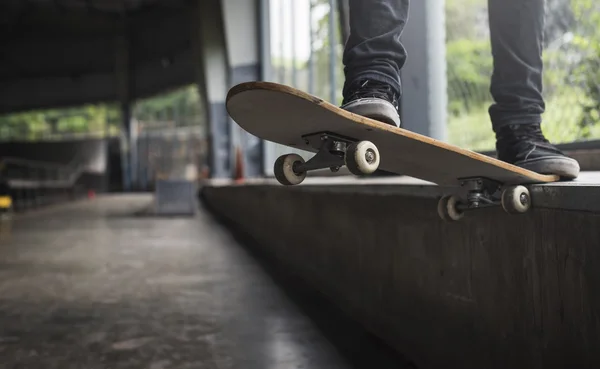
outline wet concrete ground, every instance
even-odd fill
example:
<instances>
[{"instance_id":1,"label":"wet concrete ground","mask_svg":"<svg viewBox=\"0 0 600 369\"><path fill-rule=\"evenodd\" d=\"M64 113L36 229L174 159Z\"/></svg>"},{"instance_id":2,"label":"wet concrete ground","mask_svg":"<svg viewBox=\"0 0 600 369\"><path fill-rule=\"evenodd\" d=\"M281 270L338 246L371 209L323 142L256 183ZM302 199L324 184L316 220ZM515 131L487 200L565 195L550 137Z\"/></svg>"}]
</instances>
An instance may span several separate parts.
<instances>
[{"instance_id":1,"label":"wet concrete ground","mask_svg":"<svg viewBox=\"0 0 600 369\"><path fill-rule=\"evenodd\" d=\"M225 229L203 210L193 218L161 218L137 215L152 202L147 195L119 195L47 209L19 217L9 226L4 222L0 237L0 368L146 368L150 369L183 368L307 368L407 368L406 362L345 318L333 307L296 281L292 281L260 262Z\"/></svg>"}]
</instances>

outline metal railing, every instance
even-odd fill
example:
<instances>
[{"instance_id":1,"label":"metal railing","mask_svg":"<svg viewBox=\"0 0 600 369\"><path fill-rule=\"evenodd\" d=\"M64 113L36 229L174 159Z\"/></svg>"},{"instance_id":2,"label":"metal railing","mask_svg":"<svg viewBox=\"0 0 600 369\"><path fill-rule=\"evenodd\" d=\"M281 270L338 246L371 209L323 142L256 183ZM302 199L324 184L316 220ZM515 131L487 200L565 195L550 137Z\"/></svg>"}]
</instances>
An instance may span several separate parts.
<instances>
[{"instance_id":1,"label":"metal railing","mask_svg":"<svg viewBox=\"0 0 600 369\"><path fill-rule=\"evenodd\" d=\"M12 210L19 211L33 209L48 205L71 200L77 196L77 182L85 168L76 160L68 164L59 164L10 157L0 158L0 180L3 186L8 192L1 195L10 195L12 199Z\"/></svg>"},{"instance_id":2,"label":"metal railing","mask_svg":"<svg viewBox=\"0 0 600 369\"><path fill-rule=\"evenodd\" d=\"M9 157L1 158L0 165L0 177L12 188L66 188L71 186L77 181L83 170L83 166L76 161L66 165Z\"/></svg>"}]
</instances>

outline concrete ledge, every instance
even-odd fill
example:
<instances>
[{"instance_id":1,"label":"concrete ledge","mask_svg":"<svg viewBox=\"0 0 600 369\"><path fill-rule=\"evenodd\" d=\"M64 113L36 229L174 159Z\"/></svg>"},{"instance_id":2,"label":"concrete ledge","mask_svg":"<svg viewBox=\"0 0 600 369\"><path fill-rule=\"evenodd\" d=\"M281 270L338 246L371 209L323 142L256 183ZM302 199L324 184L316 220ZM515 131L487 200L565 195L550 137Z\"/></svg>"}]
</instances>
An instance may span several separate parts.
<instances>
[{"instance_id":1,"label":"concrete ledge","mask_svg":"<svg viewBox=\"0 0 600 369\"><path fill-rule=\"evenodd\" d=\"M329 178L309 180L306 185L290 188L262 180L238 184L213 182L202 187L201 197L208 206L258 242L265 252L322 292L366 327L423 368L587 368L600 366L600 230L599 203L581 196L600 194L600 188L587 181L536 187L533 202L540 205L527 215L509 216L500 209L488 209L473 213L458 223L441 223L436 212L436 198L442 188L410 179L400 185L398 178L355 180ZM583 198L578 205L561 209L571 195Z\"/></svg>"},{"instance_id":2,"label":"concrete ledge","mask_svg":"<svg viewBox=\"0 0 600 369\"><path fill-rule=\"evenodd\" d=\"M308 178L300 185L289 189L292 190L309 191L350 192L354 193L397 194L429 198L437 198L443 194L453 192L452 188L441 187L429 182L409 177L400 176L372 178L360 178L350 175L336 175L332 177L322 176ZM537 208L568 210L594 212L600 212L600 172L583 172L578 179L571 181L565 181L547 184L532 185L530 187L533 204ZM248 179L240 182L227 179L209 180L203 184L208 187L214 187L231 186L235 187L246 186L259 186L282 187L274 178L260 178L258 179Z\"/></svg>"}]
</instances>

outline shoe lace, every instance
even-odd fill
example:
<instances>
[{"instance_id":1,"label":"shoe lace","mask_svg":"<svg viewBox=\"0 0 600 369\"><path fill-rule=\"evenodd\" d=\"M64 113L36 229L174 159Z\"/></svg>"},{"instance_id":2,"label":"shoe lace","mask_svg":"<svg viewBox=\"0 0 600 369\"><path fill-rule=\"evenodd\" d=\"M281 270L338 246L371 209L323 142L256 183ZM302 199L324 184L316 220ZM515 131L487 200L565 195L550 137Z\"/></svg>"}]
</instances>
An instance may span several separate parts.
<instances>
[{"instance_id":1,"label":"shoe lace","mask_svg":"<svg viewBox=\"0 0 600 369\"><path fill-rule=\"evenodd\" d=\"M351 99L358 98L369 98L367 97L381 98L390 101L396 108L398 104L397 98L394 93L393 89L388 85L383 83L379 83L375 81L367 80L358 82L357 89L356 87L350 97Z\"/></svg>"}]
</instances>

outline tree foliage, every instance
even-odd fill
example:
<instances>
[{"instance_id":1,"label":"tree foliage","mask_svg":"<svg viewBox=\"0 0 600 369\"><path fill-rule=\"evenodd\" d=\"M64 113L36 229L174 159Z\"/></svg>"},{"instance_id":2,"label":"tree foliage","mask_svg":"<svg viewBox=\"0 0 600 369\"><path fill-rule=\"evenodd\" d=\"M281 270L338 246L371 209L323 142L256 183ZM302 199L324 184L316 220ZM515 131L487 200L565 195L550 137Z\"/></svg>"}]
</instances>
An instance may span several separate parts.
<instances>
[{"instance_id":1,"label":"tree foliage","mask_svg":"<svg viewBox=\"0 0 600 369\"><path fill-rule=\"evenodd\" d=\"M177 120L177 125L187 125L199 123L198 120L201 115L202 109L202 104L198 90L197 85L190 85L165 93L164 93L136 102L133 114L136 119L143 121L173 121Z\"/></svg>"},{"instance_id":2,"label":"tree foliage","mask_svg":"<svg viewBox=\"0 0 600 369\"><path fill-rule=\"evenodd\" d=\"M114 132L119 122L119 112L117 108L111 105L103 104L89 105L59 109L54 109L38 110L22 112L0 116L0 138L5 139L32 140L41 139L50 136L59 136L64 134L98 133L102 134L107 127Z\"/></svg>"},{"instance_id":3,"label":"tree foliage","mask_svg":"<svg viewBox=\"0 0 600 369\"><path fill-rule=\"evenodd\" d=\"M600 3L596 0L546 0L546 22L543 57L544 61L544 96L547 103L547 113L544 117L546 129L553 133L553 140L560 141L596 137L600 137ZM449 110L451 121L458 119L470 124L475 121L469 116L482 118L485 111L492 100L489 91L490 77L493 71L493 61L489 39L486 0L446 0L447 67ZM480 130L460 124L454 125L465 132ZM489 128L488 121L480 123Z\"/></svg>"},{"instance_id":4,"label":"tree foliage","mask_svg":"<svg viewBox=\"0 0 600 369\"><path fill-rule=\"evenodd\" d=\"M113 135L118 133L122 125L120 110L117 104L91 104L82 106L59 109L48 109L22 112L0 116L0 139L37 140L53 136L59 137L64 135L93 133L102 135L106 133ZM133 118L148 121L156 121L177 120L180 125L198 124L202 121L201 116L202 106L196 85L192 85L138 101L134 105Z\"/></svg>"},{"instance_id":5,"label":"tree foliage","mask_svg":"<svg viewBox=\"0 0 600 369\"><path fill-rule=\"evenodd\" d=\"M583 113L579 123L582 128L582 135L586 137L590 136L590 126L597 125L600 123L600 5L597 1L589 0L571 0L572 10L577 21L574 26L572 42L577 60L570 72L568 78L569 83L581 86L586 98L582 100Z\"/></svg>"}]
</instances>

